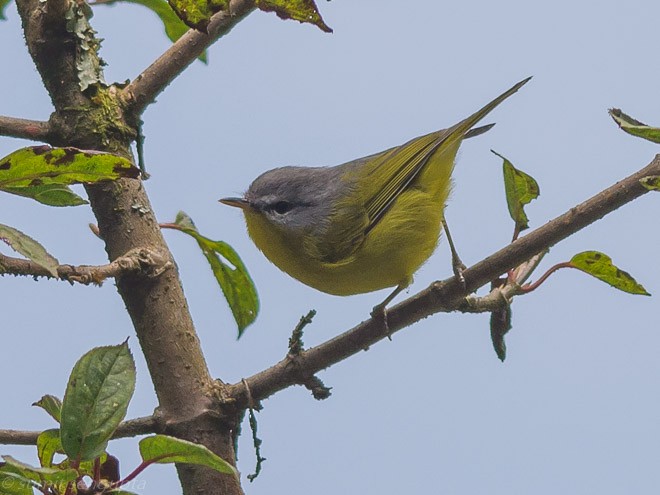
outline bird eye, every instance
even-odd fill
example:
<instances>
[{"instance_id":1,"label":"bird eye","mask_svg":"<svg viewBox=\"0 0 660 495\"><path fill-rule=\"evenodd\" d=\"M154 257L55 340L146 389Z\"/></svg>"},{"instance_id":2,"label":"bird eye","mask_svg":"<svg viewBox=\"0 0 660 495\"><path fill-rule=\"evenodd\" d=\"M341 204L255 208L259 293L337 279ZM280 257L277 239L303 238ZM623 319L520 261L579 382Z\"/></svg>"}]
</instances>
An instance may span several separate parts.
<instances>
[{"instance_id":1,"label":"bird eye","mask_svg":"<svg viewBox=\"0 0 660 495\"><path fill-rule=\"evenodd\" d=\"M273 205L272 210L277 213L282 215L288 212L292 209L292 204L286 201L279 201Z\"/></svg>"}]
</instances>

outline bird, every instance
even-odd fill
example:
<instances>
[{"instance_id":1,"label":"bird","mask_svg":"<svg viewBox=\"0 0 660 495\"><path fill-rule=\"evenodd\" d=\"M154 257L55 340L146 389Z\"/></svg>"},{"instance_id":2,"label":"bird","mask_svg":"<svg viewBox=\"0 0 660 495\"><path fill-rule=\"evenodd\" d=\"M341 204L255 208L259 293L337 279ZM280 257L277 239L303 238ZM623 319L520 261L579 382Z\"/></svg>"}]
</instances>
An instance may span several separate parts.
<instances>
[{"instance_id":1,"label":"bird","mask_svg":"<svg viewBox=\"0 0 660 495\"><path fill-rule=\"evenodd\" d=\"M249 236L260 251L277 267L300 282L325 293L346 296L395 287L385 300L373 308L372 315L384 314L386 305L412 283L414 274L433 253L438 243L444 221L444 209L451 187L451 177L461 140L486 132L492 125L474 128L485 116L529 81L530 77L519 82L468 117L453 126L414 138L399 146L335 166L321 167L285 166L266 171L254 180L242 197L229 197L218 200L223 204L239 208L243 211Z\"/></svg>"}]
</instances>

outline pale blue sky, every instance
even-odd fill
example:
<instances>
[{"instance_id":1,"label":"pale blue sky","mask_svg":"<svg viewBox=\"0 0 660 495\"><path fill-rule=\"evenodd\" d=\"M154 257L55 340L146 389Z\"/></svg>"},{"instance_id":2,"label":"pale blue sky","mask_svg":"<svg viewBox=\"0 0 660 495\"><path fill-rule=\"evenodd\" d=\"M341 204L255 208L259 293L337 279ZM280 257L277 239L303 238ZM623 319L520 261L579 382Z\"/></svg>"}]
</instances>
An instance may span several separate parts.
<instances>
[{"instance_id":1,"label":"pale blue sky","mask_svg":"<svg viewBox=\"0 0 660 495\"><path fill-rule=\"evenodd\" d=\"M146 184L159 220L168 222L182 208L206 235L229 242L240 252L261 292L262 313L239 343L231 316L204 260L191 240L175 232L165 232L179 265L189 302L212 372L226 381L238 381L282 359L290 332L300 316L315 307L319 313L303 339L313 346L360 322L385 293L340 298L319 293L287 277L265 259L249 241L239 211L217 204L218 198L243 192L257 174L279 165L332 165L396 145L414 136L451 125L523 77L534 75L533 81L491 114L496 128L462 146L447 216L464 261L470 265L508 243L512 229L503 194L500 160L488 151L493 148L540 181L541 197L527 208L534 228L647 164L660 149L620 132L605 112L614 105L643 121L660 125L660 70L653 41L660 5L650 0L623 2L436 1L390 2L335 0L318 4L334 35L257 11L209 50L210 66L196 63L166 90L145 114L146 158L152 177ZM319 375L334 390L331 399L317 403L304 388L289 389L264 402L259 424L266 464L258 480L244 486L250 494L439 493L450 495L512 494L655 493L660 489L660 330L657 320L660 290L658 198L650 194L552 249L544 267L587 249L602 250L639 279L655 298L629 296L575 271L559 272L538 293L515 300L506 364L499 363L490 345L487 315L435 315ZM61 396L75 359L94 346L120 343L128 336L138 362L138 386L129 416L149 415L156 402L129 320L111 282L99 289L7 277L0 279L4 349L0 367L4 390L0 427L43 429L54 426L46 415L29 405L46 392ZM41 241L65 264L98 264L106 260L102 244L87 230L94 217L87 207L56 209L1 194L2 223L17 227ZM97 8L93 23L102 38L107 81L121 81L134 77L169 45L155 16L136 4ZM9 21L0 24L0 42L4 56L0 90L0 114L45 120L52 109L24 47L15 7L8 8ZM452 273L445 242L417 276L410 294ZM157 466L145 473L143 494L177 493L174 468ZM111 443L111 451L120 455L124 474L138 462L136 439ZM253 471L254 459L247 436L241 441L239 468L245 475ZM35 449L0 446L0 451L36 463ZM0 157L26 143L0 138Z\"/></svg>"}]
</instances>

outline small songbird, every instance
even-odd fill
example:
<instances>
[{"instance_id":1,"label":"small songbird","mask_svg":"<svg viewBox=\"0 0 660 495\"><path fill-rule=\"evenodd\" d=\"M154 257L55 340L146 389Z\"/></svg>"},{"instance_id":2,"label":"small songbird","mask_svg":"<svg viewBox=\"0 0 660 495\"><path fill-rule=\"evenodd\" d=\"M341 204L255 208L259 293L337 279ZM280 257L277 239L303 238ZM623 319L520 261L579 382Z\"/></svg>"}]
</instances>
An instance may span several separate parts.
<instances>
[{"instance_id":1,"label":"small songbird","mask_svg":"<svg viewBox=\"0 0 660 495\"><path fill-rule=\"evenodd\" d=\"M307 285L324 292L343 296L369 292L389 287L397 287L374 311L382 310L402 290L412 282L413 275L434 251L440 237L444 208L451 186L451 177L458 149L463 139L483 132L491 127L472 128L497 106L532 79L528 78L518 83L473 114L452 127L415 138L400 146L332 167L283 167L268 171L254 180L242 198L223 198L220 202L243 209L249 235L255 244L272 263L291 276Z\"/></svg>"}]
</instances>

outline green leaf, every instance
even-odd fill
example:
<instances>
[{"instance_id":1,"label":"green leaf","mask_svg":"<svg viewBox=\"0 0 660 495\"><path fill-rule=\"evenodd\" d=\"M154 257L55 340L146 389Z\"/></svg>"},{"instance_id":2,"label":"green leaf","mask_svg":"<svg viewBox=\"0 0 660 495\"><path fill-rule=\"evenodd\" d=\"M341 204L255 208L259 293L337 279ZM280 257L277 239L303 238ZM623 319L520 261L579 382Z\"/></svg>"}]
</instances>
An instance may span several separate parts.
<instances>
[{"instance_id":1,"label":"green leaf","mask_svg":"<svg viewBox=\"0 0 660 495\"><path fill-rule=\"evenodd\" d=\"M654 191L660 191L660 176L648 176L639 180L642 186L649 190Z\"/></svg>"},{"instance_id":2,"label":"green leaf","mask_svg":"<svg viewBox=\"0 0 660 495\"><path fill-rule=\"evenodd\" d=\"M254 322L259 310L259 301L255 286L243 262L233 248L223 241L214 241L200 235L191 218L185 212L178 212L175 223L169 225L195 238L208 261L228 303L237 324L240 338L247 326Z\"/></svg>"},{"instance_id":3,"label":"green leaf","mask_svg":"<svg viewBox=\"0 0 660 495\"><path fill-rule=\"evenodd\" d=\"M53 461L55 453L63 453L60 437L60 433L59 429L49 429L40 434L37 439L37 448L39 460L42 467L50 468L53 467Z\"/></svg>"},{"instance_id":4,"label":"green leaf","mask_svg":"<svg viewBox=\"0 0 660 495\"><path fill-rule=\"evenodd\" d=\"M271 11L276 13L276 15L282 19L289 19L296 20L302 23L310 23L315 25L325 32L332 33L332 29L325 24L319 12L314 0L256 0L256 4L258 8L264 11Z\"/></svg>"},{"instance_id":5,"label":"green leaf","mask_svg":"<svg viewBox=\"0 0 660 495\"><path fill-rule=\"evenodd\" d=\"M216 13L220 11L228 11L229 7L229 0L169 0L170 5L178 17L187 25L198 30L205 32L211 17Z\"/></svg>"},{"instance_id":6,"label":"green leaf","mask_svg":"<svg viewBox=\"0 0 660 495\"><path fill-rule=\"evenodd\" d=\"M59 184L44 185L27 187L7 187L3 189L5 192L33 199L43 204L50 206L62 207L69 206L77 206L89 203L73 192L68 186Z\"/></svg>"},{"instance_id":7,"label":"green leaf","mask_svg":"<svg viewBox=\"0 0 660 495\"><path fill-rule=\"evenodd\" d=\"M571 266L591 275L615 288L628 293L642 295L650 295L641 284L637 283L633 277L628 273L618 268L612 263L612 259L608 256L602 253L595 251L585 251L574 256L570 261Z\"/></svg>"},{"instance_id":8,"label":"green leaf","mask_svg":"<svg viewBox=\"0 0 660 495\"><path fill-rule=\"evenodd\" d=\"M33 403L32 406L40 407L46 411L49 415L59 423L61 418L61 410L62 404L61 400L57 397L49 394L43 396L39 401Z\"/></svg>"},{"instance_id":9,"label":"green leaf","mask_svg":"<svg viewBox=\"0 0 660 495\"><path fill-rule=\"evenodd\" d=\"M82 461L92 460L103 453L111 436L124 417L135 387L135 363L126 342L120 345L95 348L84 355L76 364L71 373L62 405L61 422L61 438L64 451L70 458Z\"/></svg>"},{"instance_id":10,"label":"green leaf","mask_svg":"<svg viewBox=\"0 0 660 495\"><path fill-rule=\"evenodd\" d=\"M5 12L6 8L9 4L11 0L0 0L0 20L6 20L7 18Z\"/></svg>"},{"instance_id":11,"label":"green leaf","mask_svg":"<svg viewBox=\"0 0 660 495\"><path fill-rule=\"evenodd\" d=\"M631 135L645 139L656 143L660 143L660 128L650 127L643 123L631 117L624 113L619 109L614 108L609 110L609 114L621 129Z\"/></svg>"},{"instance_id":12,"label":"green leaf","mask_svg":"<svg viewBox=\"0 0 660 495\"><path fill-rule=\"evenodd\" d=\"M189 28L175 13L169 5L167 0L120 0L126 3L130 3L144 6L148 8L157 15L163 24L165 32L168 38L173 42L179 39ZM197 58L205 64L207 61L207 52L205 51ZM106 2L96 5L111 5L117 2Z\"/></svg>"},{"instance_id":13,"label":"green leaf","mask_svg":"<svg viewBox=\"0 0 660 495\"><path fill-rule=\"evenodd\" d=\"M200 465L206 466L222 473L231 474L237 477L237 472L233 466L202 445L163 435L157 435L143 438L139 443L139 447L142 458L144 462L167 463L182 463Z\"/></svg>"},{"instance_id":14,"label":"green leaf","mask_svg":"<svg viewBox=\"0 0 660 495\"><path fill-rule=\"evenodd\" d=\"M2 456L4 461L18 474L24 478L32 480L42 484L62 486L76 479L78 475L75 469L38 468L17 460L10 456Z\"/></svg>"},{"instance_id":15,"label":"green leaf","mask_svg":"<svg viewBox=\"0 0 660 495\"><path fill-rule=\"evenodd\" d=\"M48 253L42 245L35 240L18 230L8 226L0 224L0 239L6 243L14 250L45 269L54 277L58 277L57 270L59 264L58 260ZM0 273L2 273L2 268L0 265Z\"/></svg>"},{"instance_id":16,"label":"green leaf","mask_svg":"<svg viewBox=\"0 0 660 495\"><path fill-rule=\"evenodd\" d=\"M21 148L0 160L0 189L12 188L12 189L56 184L65 185L76 183L93 183L106 180L114 180L124 177L137 178L140 170L132 164L128 159L108 153L70 148L53 148L46 145Z\"/></svg>"},{"instance_id":17,"label":"green leaf","mask_svg":"<svg viewBox=\"0 0 660 495\"><path fill-rule=\"evenodd\" d=\"M33 488L32 490L33 483L32 481L11 471L5 466L0 468L0 495L33 495Z\"/></svg>"},{"instance_id":18,"label":"green leaf","mask_svg":"<svg viewBox=\"0 0 660 495\"><path fill-rule=\"evenodd\" d=\"M519 232L528 228L528 219L523 207L539 196L540 190L537 182L529 175L515 168L509 160L493 150L490 151L503 160L503 169L505 188L507 203L510 215L514 221Z\"/></svg>"}]
</instances>

